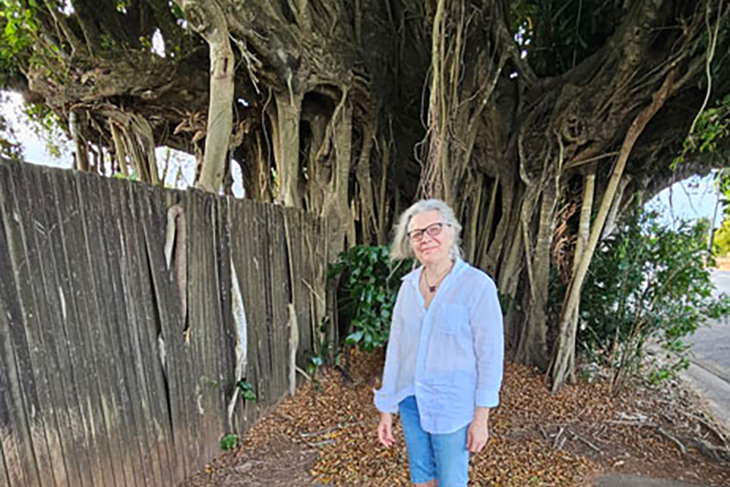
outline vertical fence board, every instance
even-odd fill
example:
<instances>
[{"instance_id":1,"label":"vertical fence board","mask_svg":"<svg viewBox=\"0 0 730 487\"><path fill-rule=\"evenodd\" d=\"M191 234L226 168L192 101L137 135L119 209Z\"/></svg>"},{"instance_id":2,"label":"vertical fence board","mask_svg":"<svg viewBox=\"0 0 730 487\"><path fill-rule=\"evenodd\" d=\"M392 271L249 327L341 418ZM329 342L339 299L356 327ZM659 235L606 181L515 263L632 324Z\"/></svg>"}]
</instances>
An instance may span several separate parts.
<instances>
[{"instance_id":1,"label":"vertical fence board","mask_svg":"<svg viewBox=\"0 0 730 487\"><path fill-rule=\"evenodd\" d=\"M138 222L149 215L140 214L139 202L151 188L144 187L138 188L125 183L119 194L124 203L121 207L120 220L122 231L126 273L124 283L125 295L130 296L127 300L128 312L133 318L128 329L132 354L138 359L134 362L138 388L140 418L139 425L143 461L151 473L151 485L160 485L164 477L162 469L166 461L165 445L157 439L161 434L161 420L157 410L160 399L155 388L156 382L153 369L157 364L153 362L155 355L149 329L155 330L157 326L153 313L149 313L147 304L152 297L149 289L150 273L143 236L137 233Z\"/></svg>"},{"instance_id":2,"label":"vertical fence board","mask_svg":"<svg viewBox=\"0 0 730 487\"><path fill-rule=\"evenodd\" d=\"M161 333L161 321L156 309L152 282L154 273L161 272L167 273L166 267L157 270L148 254L143 227L138 223L145 220L152 220L154 225L159 228L164 228L165 220L161 219L159 213L153 214L151 201L157 200L164 205L163 193L150 187L143 187L136 191L134 186L127 186L133 217L128 232L131 237L130 244L134 246L135 254L133 261L138 267L139 303L143 326L139 330L139 341L149 401L149 413L152 420L151 429L150 444L159 457L158 469L161 480L155 480L159 484L164 483L164 479L174 478L173 456L171 440L171 429L169 411L170 405L164 382L158 348L158 337ZM161 253L164 249L160 247L155 250Z\"/></svg>"},{"instance_id":3,"label":"vertical fence board","mask_svg":"<svg viewBox=\"0 0 730 487\"><path fill-rule=\"evenodd\" d=\"M232 311L231 248L231 238L230 203L234 200L230 197L218 200L217 222L218 234L216 249L217 258L218 308L219 317L216 349L218 350L219 378L222 387L219 394L220 422L223 432L234 432L228 430L227 406L231 395L236 392L235 377L236 360L235 355L235 349L237 341L237 334Z\"/></svg>"},{"instance_id":4,"label":"vertical fence board","mask_svg":"<svg viewBox=\"0 0 730 487\"><path fill-rule=\"evenodd\" d=\"M261 350L262 372L264 387L264 404L271 402L275 396L278 385L278 381L274 371L273 363L275 351L272 343L274 339L273 332L273 326L272 295L273 291L270 279L272 262L270 258L271 246L271 237L268 230L270 215L270 208L263 208L257 221L259 234L258 241L261 246L262 263L264 271L262 282L270 285L263 285L265 300L260 303L264 306L264 318L260 324L262 328L260 335L263 339L263 350Z\"/></svg>"},{"instance_id":5,"label":"vertical fence board","mask_svg":"<svg viewBox=\"0 0 730 487\"><path fill-rule=\"evenodd\" d=\"M129 435L130 453L135 470L137 485L150 487L154 485L153 475L149 457L141 392L143 388L137 372L136 362L138 357L134 347L133 337L136 332L135 306L133 302L138 298L128 288L131 279L128 250L125 244L124 214L127 210L127 198L120 181L104 180L103 185L103 193L108 197L103 203L110 217L105 222L107 250L107 258L113 269L109 277L112 282L114 296L116 324L114 328L121 357L120 363L124 379L123 397L125 397L129 412Z\"/></svg>"},{"instance_id":6,"label":"vertical fence board","mask_svg":"<svg viewBox=\"0 0 730 487\"><path fill-rule=\"evenodd\" d=\"M4 453L2 448L2 444L0 441L0 487L12 487L10 483L10 479L7 475L7 471Z\"/></svg>"},{"instance_id":7,"label":"vertical fence board","mask_svg":"<svg viewBox=\"0 0 730 487\"><path fill-rule=\"evenodd\" d=\"M260 357L261 339L259 331L259 325L263 319L260 304L265 298L263 294L263 281L261 256L257 253L258 231L255 218L255 213L251 207L254 203L244 202L233 202L234 209L231 213L231 253L237 276L245 310L247 326L247 366L243 376L254 388L258 399L254 402L246 402L241 409L243 422L254 421L258 416L258 405L263 398L262 392L263 388Z\"/></svg>"},{"instance_id":8,"label":"vertical fence board","mask_svg":"<svg viewBox=\"0 0 730 487\"><path fill-rule=\"evenodd\" d=\"M116 480L124 479L124 483L130 487L140 482L140 467L133 460L133 450L130 438L134 435L134 420L127 390L128 386L125 371L125 358L123 354L119 328L125 325L128 317L119 312L119 295L123 292L118 283L122 270L119 253L115 249L114 242L120 237L114 230L114 217L110 212L109 201L112 197L105 182L84 177L82 187L84 196L86 223L86 236L95 290L98 296L97 303L101 318L100 331L104 341L104 346L101 352L107 359L106 371L109 381L113 384L111 396L102 400L102 407L107 415L110 433L114 435L119 446L119 451L122 476Z\"/></svg>"},{"instance_id":9,"label":"vertical fence board","mask_svg":"<svg viewBox=\"0 0 730 487\"><path fill-rule=\"evenodd\" d=\"M47 477L50 472L46 469L40 472L34 449L33 435L38 431L34 415L27 412L38 406L38 400L36 392L36 382L30 363L30 354L22 316L9 242L6 231L9 207L12 194L7 191L7 187L4 183L0 188L0 275L4 277L0 281L0 398L0 448L3 465L1 478L18 485L38 485L42 478ZM38 442L37 449L48 448L45 442Z\"/></svg>"},{"instance_id":10,"label":"vertical fence board","mask_svg":"<svg viewBox=\"0 0 730 487\"><path fill-rule=\"evenodd\" d=\"M189 197L189 207L193 223L189 243L189 280L190 330L194 353L199 362L194 379L197 387L196 393L198 405L199 439L203 449L203 458L211 458L220 452L218 444L225 431L225 386L220 356L225 351L218 349L219 336L226 326L222 322L220 303L221 290L219 283L219 252L216 243L220 232L218 220L218 200L211 195L194 190Z\"/></svg>"},{"instance_id":11,"label":"vertical fence board","mask_svg":"<svg viewBox=\"0 0 730 487\"><path fill-rule=\"evenodd\" d=\"M3 453L3 476L7 472L11 486L25 487L31 484L26 481L26 474L31 468L35 469L35 465L29 465L24 454L22 442L26 434L20 430L25 424L25 418L21 417L23 410L20 388L13 349L13 344L10 336L12 332L11 327L19 327L22 323L14 323L6 315L12 305L8 282L0 283L0 449ZM7 257L0 246L0 270L4 271L8 266ZM4 243L4 231L0 230L0 244Z\"/></svg>"},{"instance_id":12,"label":"vertical fence board","mask_svg":"<svg viewBox=\"0 0 730 487\"><path fill-rule=\"evenodd\" d=\"M103 380L104 392L100 399L108 432L113 438L110 448L116 464L114 470L115 483L119 486L132 487L136 485L135 470L130 452L129 431L130 420L128 399L124 393L124 380L117 328L122 324L116 310L116 292L111 274L119 271L116 257L109 258L106 240L115 238L114 233L109 233L107 220L112 217L105 209L105 202L108 198L99 182L91 178L80 178L78 186L79 203L83 216L84 229L83 242L90 271L88 287L93 291L89 301L98 314L98 335L97 350L103 361L99 371L100 376Z\"/></svg>"},{"instance_id":13,"label":"vertical fence board","mask_svg":"<svg viewBox=\"0 0 730 487\"><path fill-rule=\"evenodd\" d=\"M284 223L282 208L273 206L266 209L269 213L268 228L270 242L268 258L271 264L269 268L269 280L272 291L271 295L272 329L272 368L274 383L276 384L275 397L283 396L288 391L289 359L289 316L288 305L291 300L290 293L289 274L286 262L287 251L284 235Z\"/></svg>"},{"instance_id":14,"label":"vertical fence board","mask_svg":"<svg viewBox=\"0 0 730 487\"><path fill-rule=\"evenodd\" d=\"M31 281L29 285L33 292L24 299L32 300L36 312L26 322L26 332L40 338L33 342L43 351L37 355L39 368L44 368L48 374L49 397L48 407L55 413L59 432L60 446L68 484L74 486L83 486L80 473L83 466L87 464L76 447L76 439L81 436L78 411L69 400L74 392L67 349L67 338L57 317L61 314L57 283L52 261L48 258L52 251L48 244L47 232L50 228L42 210L44 200L39 198L39 184L37 178L38 173L23 167L21 171L14 173L13 179L17 209L21 216L26 252L27 264L31 274Z\"/></svg>"},{"instance_id":15,"label":"vertical fence board","mask_svg":"<svg viewBox=\"0 0 730 487\"><path fill-rule=\"evenodd\" d=\"M301 237L301 219L299 211L289 208L284 208L283 215L285 226L285 271L289 276L288 280L290 285L291 297L297 321L297 341L296 364L306 371L307 351L312 349L308 345L309 338L308 327L308 316L306 304L306 296L303 292L304 283L302 283L303 263L301 257L302 242Z\"/></svg>"},{"instance_id":16,"label":"vertical fence board","mask_svg":"<svg viewBox=\"0 0 730 487\"><path fill-rule=\"evenodd\" d=\"M195 444L190 434L191 423L188 412L191 396L188 379L189 362L184 334L183 310L175 282L165 260L164 252L166 227L166 218L165 203L152 196L148 198L141 198L140 203L150 218L142 218L142 230L151 272L151 296L153 300L153 311L156 315L160 325L159 336L155 338L158 349L155 355L160 362L160 374L169 408L166 412L169 434L168 441L174 478L180 480L192 473L190 461L196 454ZM186 247L186 242L178 235L175 245ZM184 201L181 196L180 205L184 208Z\"/></svg>"},{"instance_id":17,"label":"vertical fence board","mask_svg":"<svg viewBox=\"0 0 730 487\"><path fill-rule=\"evenodd\" d=\"M35 235L42 268L45 294L44 303L48 310L49 320L38 324L51 332L49 342L55 345L58 362L61 369L62 395L61 404L64 404L69 418L72 437L64 445L64 455L67 459L71 456L75 457L77 469L73 475L78 479L74 485L86 487L95 487L90 452L94 446L90 444L85 416L80 401L84 388L85 375L76 368L78 359L81 353L78 349L79 341L71 316L73 312L69 303L73 298L68 289L68 279L64 259L64 252L58 212L56 208L55 196L50 176L47 172L31 171L23 170L27 183L27 199L32 202L34 219Z\"/></svg>"},{"instance_id":18,"label":"vertical fence board","mask_svg":"<svg viewBox=\"0 0 730 487\"><path fill-rule=\"evenodd\" d=\"M0 373L0 429L0 449L3 453L3 457L10 483L14 487L27 487L25 471L29 468L23 464L21 446L17 442L23 437L17 430L20 422L15 411L21 411L15 403L18 393L13 391L13 381L16 376L7 374L16 366L10 362L9 351L11 347L3 326L0 335ZM0 321L0 326L4 325Z\"/></svg>"},{"instance_id":19,"label":"vertical fence board","mask_svg":"<svg viewBox=\"0 0 730 487\"><path fill-rule=\"evenodd\" d=\"M78 275L78 269L69 265L69 254L78 252L76 248L70 247L69 222L78 217L71 206L59 204L63 202L60 186L67 187L62 175L59 176L44 172L39 174L40 189L44 196L43 205L46 212L47 240L49 245L52 265L56 271L57 293L60 303L59 322L68 343L67 349L71 390L67 392L68 403L76 410L76 419L80 436L77 441L81 452L80 475L89 486L102 487L106 486L100 455L102 448L97 435L92 400L98 390L94 387L93 372L90 363L93 357L87 337L86 322L80 316L85 304L81 291L73 288L72 280Z\"/></svg>"},{"instance_id":20,"label":"vertical fence board","mask_svg":"<svg viewBox=\"0 0 730 487\"><path fill-rule=\"evenodd\" d=\"M69 283L73 300L77 305L79 334L84 352L84 368L82 372L88 379L88 389L85 397L90 413L90 429L97 446L90 453L96 457L98 474L103 486L124 487L124 482L120 478L119 466L115 463L118 456L117 444L112 439L109 418L104 406L105 399L110 396L106 354L102 350L104 339L100 327L101 319L86 240L86 230L84 224L84 210L79 199L78 178L72 173L64 173L56 186L56 195L59 211L64 211L65 215L61 221L61 227L70 279Z\"/></svg>"},{"instance_id":21,"label":"vertical fence board","mask_svg":"<svg viewBox=\"0 0 730 487\"><path fill-rule=\"evenodd\" d=\"M13 173L17 174L20 168L15 165L0 165L0 177L1 209L3 224L6 234L6 247L14 269L7 274L13 276L20 308L21 316L10 318L24 328L31 362L30 368L35 378L38 403L30 406L36 408L31 421L31 433L39 461L40 475L45 485L64 487L68 485L60 438L59 427L53 405L49 376L55 371L49 372L46 367L45 347L39 328L32 325L39 317L39 312L36 308L36 276L39 268L32 266L36 259L35 253L29 252L26 243L29 239L25 236L23 222L27 220L27 215L22 213L14 196L16 192ZM9 458L6 454L6 466L10 472Z\"/></svg>"}]
</instances>

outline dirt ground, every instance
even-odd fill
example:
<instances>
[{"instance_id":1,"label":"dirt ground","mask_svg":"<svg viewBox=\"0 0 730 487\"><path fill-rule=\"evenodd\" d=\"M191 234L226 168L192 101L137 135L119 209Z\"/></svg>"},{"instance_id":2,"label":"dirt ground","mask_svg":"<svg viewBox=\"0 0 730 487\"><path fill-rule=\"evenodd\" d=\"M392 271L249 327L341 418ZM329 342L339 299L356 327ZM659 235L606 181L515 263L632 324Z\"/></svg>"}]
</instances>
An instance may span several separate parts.
<instances>
[{"instance_id":1,"label":"dirt ground","mask_svg":"<svg viewBox=\"0 0 730 487\"><path fill-rule=\"evenodd\" d=\"M471 485L516 487L533 486L591 486L596 475L608 473L628 473L721 486L730 486L730 461L727 436L703 411L698 399L675 382L668 382L654 390L640 385L615 397L610 394L605 384L583 382L565 387L556 395L549 394L542 375L527 367L507 363L500 407L492 412L490 441L486 449L472 458L470 470ZM354 353L350 381L337 369L320 371L319 387L306 383L296 395L283 401L246 434L239 449L221 455L203 471L178 487L304 486L321 485L389 487L409 484L406 453L398 425L396 431L397 444L390 450L380 447L376 437L377 413L372 404L372 393L382 368L382 354Z\"/></svg>"}]
</instances>

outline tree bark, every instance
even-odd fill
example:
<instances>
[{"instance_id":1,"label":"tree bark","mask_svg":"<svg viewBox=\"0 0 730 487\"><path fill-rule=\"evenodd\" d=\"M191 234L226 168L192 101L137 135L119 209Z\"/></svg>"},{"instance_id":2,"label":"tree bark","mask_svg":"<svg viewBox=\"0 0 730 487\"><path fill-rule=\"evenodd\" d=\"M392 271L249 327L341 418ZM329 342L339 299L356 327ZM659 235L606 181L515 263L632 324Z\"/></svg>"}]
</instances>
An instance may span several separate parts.
<instances>
[{"instance_id":1,"label":"tree bark","mask_svg":"<svg viewBox=\"0 0 730 487\"><path fill-rule=\"evenodd\" d=\"M674 87L676 72L671 70L662 85L654 96L652 102L640 112L631 125L622 146L593 226L591 230L590 237L566 292L567 298L562 310L560 325L560 329L574 328L577 323L573 318L578 311L582 286L594 252L596 248L611 206L629 157L637 140L647 125L667 100ZM565 380L567 367L572 361L570 355L574 354L576 350L569 348L570 340L566 340L562 345L556 349L556 355L554 360L557 365L551 373L552 385L553 390L557 390ZM568 335L576 333L568 329Z\"/></svg>"},{"instance_id":2,"label":"tree bark","mask_svg":"<svg viewBox=\"0 0 730 487\"><path fill-rule=\"evenodd\" d=\"M551 368L551 372L553 379L553 393L566 379L570 380L574 377L575 347L579 315L577 306L567 320L561 320L559 324L558 338L555 347L559 352L555 353ZM579 226L574 253L572 275L575 275L584 253L590 234L590 222L592 213L595 190L595 168L584 176L583 189Z\"/></svg>"},{"instance_id":3,"label":"tree bark","mask_svg":"<svg viewBox=\"0 0 730 487\"><path fill-rule=\"evenodd\" d=\"M192 26L208 42L210 57L210 84L207 126L203 164L197 184L200 189L215 193L219 191L225 175L232 127L232 118L235 62L230 43L228 25L224 11L218 1L182 0L182 6Z\"/></svg>"}]
</instances>

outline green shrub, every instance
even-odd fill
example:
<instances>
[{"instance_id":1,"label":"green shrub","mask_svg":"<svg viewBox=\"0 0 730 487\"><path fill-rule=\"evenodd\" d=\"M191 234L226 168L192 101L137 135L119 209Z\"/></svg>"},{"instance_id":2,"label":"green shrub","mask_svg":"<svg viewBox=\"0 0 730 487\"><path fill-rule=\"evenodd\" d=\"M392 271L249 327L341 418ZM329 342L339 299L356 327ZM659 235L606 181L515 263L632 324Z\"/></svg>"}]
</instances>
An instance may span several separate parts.
<instances>
[{"instance_id":1,"label":"green shrub","mask_svg":"<svg viewBox=\"0 0 730 487\"><path fill-rule=\"evenodd\" d=\"M229 451L237 447L239 443L239 438L237 434L233 433L230 433L223 436L220 441L220 446L221 450L225 451Z\"/></svg>"},{"instance_id":2,"label":"green shrub","mask_svg":"<svg viewBox=\"0 0 730 487\"><path fill-rule=\"evenodd\" d=\"M709 222L703 221L693 224L682 222L676 230L659 223L657 214L636 208L622 222L619 229L602 243L596 251L582 295L580 320L579 342L589 350L596 352L613 368L615 386L620 386L626 378L636 374L642 358L643 346L649 338L655 338L675 361L653 375L655 379L666 378L687 365L684 355L687 349L681 340L711 318L717 318L730 313L730 301L726 296L714 297L712 293L714 288L706 262L711 257L707 251L706 239Z\"/></svg>"},{"instance_id":3,"label":"green shrub","mask_svg":"<svg viewBox=\"0 0 730 487\"><path fill-rule=\"evenodd\" d=\"M352 346L356 345L369 352L387 343L394 305L401 279L412 267L412 261L390 262L389 249L384 246L356 246L341 254L337 262L330 266L329 274L331 278L341 275L342 279L340 284L342 291L339 301L341 319L349 323L349 333L345 339L345 343Z\"/></svg>"}]
</instances>

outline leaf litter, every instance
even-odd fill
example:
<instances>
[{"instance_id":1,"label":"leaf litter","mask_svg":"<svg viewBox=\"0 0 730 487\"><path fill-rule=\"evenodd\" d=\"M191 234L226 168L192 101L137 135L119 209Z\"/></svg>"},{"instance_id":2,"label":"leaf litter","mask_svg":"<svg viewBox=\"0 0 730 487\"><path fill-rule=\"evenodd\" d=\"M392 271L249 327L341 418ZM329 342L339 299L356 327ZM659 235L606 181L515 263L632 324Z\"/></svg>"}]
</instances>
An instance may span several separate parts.
<instances>
[{"instance_id":1,"label":"leaf litter","mask_svg":"<svg viewBox=\"0 0 730 487\"><path fill-rule=\"evenodd\" d=\"M591 486L595 477L608 473L635 474L721 486L730 486L730 463L727 434L704 411L698 398L673 380L656 389L636 384L617 395L611 394L604 380L565 385L556 395L550 393L542 375L534 369L507 362L500 404L491 414L489 443L480 454L472 456L470 467L470 486L555 486L566 487ZM263 417L243 436L240 448L223 454L178 487L319 486L323 485L388 487L409 485L407 456L399 423L395 421L396 444L388 450L376 441L377 412L372 404L373 389L378 387L384 354L350 351L351 370L345 374L335 368L320 370L318 384L308 382L302 385L295 396L286 398Z\"/></svg>"}]
</instances>

